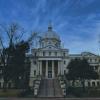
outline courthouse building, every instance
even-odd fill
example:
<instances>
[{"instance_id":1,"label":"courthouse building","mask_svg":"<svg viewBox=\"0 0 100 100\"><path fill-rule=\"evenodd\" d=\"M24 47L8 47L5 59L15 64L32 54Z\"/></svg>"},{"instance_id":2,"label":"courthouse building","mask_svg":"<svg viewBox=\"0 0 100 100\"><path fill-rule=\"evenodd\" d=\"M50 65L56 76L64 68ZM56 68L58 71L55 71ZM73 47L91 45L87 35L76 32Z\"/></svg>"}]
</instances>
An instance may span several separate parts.
<instances>
[{"instance_id":1,"label":"courthouse building","mask_svg":"<svg viewBox=\"0 0 100 100\"><path fill-rule=\"evenodd\" d=\"M60 42L62 42L58 34L54 31L52 26L50 25L49 25L47 30L41 37L39 41L39 47L37 48L32 49L31 52L30 58L31 60L30 80L30 86L34 85L33 84L33 82L36 76L38 75L42 77L42 79L53 79L57 78L58 75L63 75L68 72L67 67L69 63L72 59L77 59L75 58L81 59L85 57L88 61L91 66L93 66L94 70L98 72L99 74L100 72L100 60L99 56L89 52L83 52L80 54L69 54L69 50L65 48L63 48L61 44L63 44ZM100 84L99 78L98 80L93 80L89 81L90 83L88 84L87 82L87 85L96 86Z\"/></svg>"},{"instance_id":2,"label":"courthouse building","mask_svg":"<svg viewBox=\"0 0 100 100\"><path fill-rule=\"evenodd\" d=\"M68 49L67 49L62 46L62 42L59 36L53 29L52 25L49 25L47 31L40 37L38 43L39 41L39 46L38 48L34 48L31 50L31 54L28 54L27 56L30 60L30 70L29 81L29 85L30 87L34 87L34 82L37 78L37 76L41 76L42 80L46 80L47 82L43 81L47 84L52 84L48 87L52 86L51 87L53 90L56 87L57 92L58 91L56 85L57 87L57 83L58 84L56 80L57 80L58 80L58 76L62 75L62 76L68 72L67 67L71 60L74 59L81 59L86 58L91 66L93 67L96 72L100 75L100 58L99 56L89 52L83 52L80 54L70 54ZM86 80L85 85L88 86L100 86L100 79L96 79L98 80ZM3 88L4 82L4 80L2 74L3 73L2 71L3 67L1 62L0 67L0 76L1 74L0 82L0 88ZM14 85L11 80L8 83L8 87L14 88ZM76 85L77 86L79 86L79 80L77 80ZM44 83L44 88L46 88L45 84ZM56 81L49 81L51 80L55 80ZM53 84L54 83L56 84Z\"/></svg>"}]
</instances>

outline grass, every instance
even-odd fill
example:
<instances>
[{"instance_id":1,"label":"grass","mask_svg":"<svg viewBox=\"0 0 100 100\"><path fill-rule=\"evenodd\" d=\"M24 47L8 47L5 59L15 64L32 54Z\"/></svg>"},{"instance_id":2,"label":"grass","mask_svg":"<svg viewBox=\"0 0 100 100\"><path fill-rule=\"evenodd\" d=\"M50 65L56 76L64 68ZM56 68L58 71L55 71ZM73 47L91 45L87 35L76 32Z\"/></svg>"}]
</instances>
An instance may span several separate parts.
<instances>
[{"instance_id":1,"label":"grass","mask_svg":"<svg viewBox=\"0 0 100 100\"><path fill-rule=\"evenodd\" d=\"M11 89L4 92L3 90L0 90L0 97L17 97L20 91L19 90Z\"/></svg>"}]
</instances>

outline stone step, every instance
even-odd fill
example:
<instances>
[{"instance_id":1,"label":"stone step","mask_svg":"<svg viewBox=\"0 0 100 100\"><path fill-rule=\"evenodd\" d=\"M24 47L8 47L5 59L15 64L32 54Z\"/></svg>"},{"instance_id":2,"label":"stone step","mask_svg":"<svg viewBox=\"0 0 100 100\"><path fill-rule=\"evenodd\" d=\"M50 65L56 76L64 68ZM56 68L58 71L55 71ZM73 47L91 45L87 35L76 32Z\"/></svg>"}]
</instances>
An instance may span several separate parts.
<instances>
[{"instance_id":1,"label":"stone step","mask_svg":"<svg viewBox=\"0 0 100 100\"><path fill-rule=\"evenodd\" d=\"M38 97L63 97L62 94L62 93L59 83L57 79L43 79L41 83Z\"/></svg>"}]
</instances>

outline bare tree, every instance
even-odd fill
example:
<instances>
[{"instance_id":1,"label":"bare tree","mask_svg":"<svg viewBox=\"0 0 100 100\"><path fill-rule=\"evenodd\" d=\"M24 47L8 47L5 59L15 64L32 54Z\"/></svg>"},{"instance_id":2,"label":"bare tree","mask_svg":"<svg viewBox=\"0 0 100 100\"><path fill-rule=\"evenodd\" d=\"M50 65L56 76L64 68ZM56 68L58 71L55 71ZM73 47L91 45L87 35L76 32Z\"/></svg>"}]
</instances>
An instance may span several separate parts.
<instances>
[{"instance_id":1,"label":"bare tree","mask_svg":"<svg viewBox=\"0 0 100 100\"><path fill-rule=\"evenodd\" d=\"M2 64L3 64L3 72L4 86L5 91L7 87L7 82L10 80L8 68L9 68L8 66L9 62L8 64L10 58L13 56L14 51L16 47L14 47L18 44L23 43L21 42L25 40L21 39L24 37L22 36L26 34L25 33L24 29L19 26L18 24L14 23L11 24L7 26L3 25L1 25L0 30L0 44L2 48L1 52L0 52ZM34 40L35 37L36 39L37 33L33 32L33 34L32 32L30 36L26 41L30 46L32 45L32 41ZM4 41L5 39L4 40L5 36L7 41L6 42ZM3 39L3 35L5 35L4 37ZM6 47L5 45L6 43Z\"/></svg>"}]
</instances>

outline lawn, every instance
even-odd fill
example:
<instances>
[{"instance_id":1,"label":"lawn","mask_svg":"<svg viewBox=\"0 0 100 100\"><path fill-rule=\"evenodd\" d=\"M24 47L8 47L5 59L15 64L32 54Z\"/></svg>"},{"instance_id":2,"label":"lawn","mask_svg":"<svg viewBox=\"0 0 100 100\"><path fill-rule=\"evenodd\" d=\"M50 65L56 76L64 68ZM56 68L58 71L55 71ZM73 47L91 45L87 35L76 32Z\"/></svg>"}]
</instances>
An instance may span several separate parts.
<instances>
[{"instance_id":1,"label":"lawn","mask_svg":"<svg viewBox=\"0 0 100 100\"><path fill-rule=\"evenodd\" d=\"M3 90L0 90L0 97L17 97L20 92L20 90L14 89L10 89L4 92Z\"/></svg>"}]
</instances>

